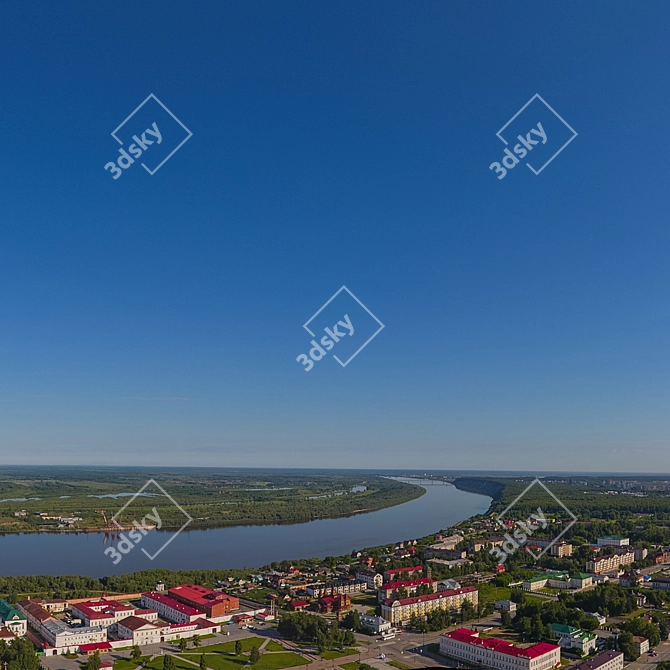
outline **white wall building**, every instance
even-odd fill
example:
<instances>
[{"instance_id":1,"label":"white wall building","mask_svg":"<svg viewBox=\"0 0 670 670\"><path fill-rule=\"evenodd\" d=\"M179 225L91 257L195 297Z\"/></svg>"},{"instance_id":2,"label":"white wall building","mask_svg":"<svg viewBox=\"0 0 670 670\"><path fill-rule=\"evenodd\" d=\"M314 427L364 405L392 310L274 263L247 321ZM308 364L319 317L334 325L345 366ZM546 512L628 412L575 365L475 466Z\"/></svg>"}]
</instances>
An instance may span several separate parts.
<instances>
[{"instance_id":1,"label":"white wall building","mask_svg":"<svg viewBox=\"0 0 670 670\"><path fill-rule=\"evenodd\" d=\"M469 663L502 670L550 670L560 665L560 647L556 645L542 642L526 648L518 647L506 641L494 638L481 639L478 633L468 629L461 628L441 634L440 639L440 653L455 659Z\"/></svg>"}]
</instances>

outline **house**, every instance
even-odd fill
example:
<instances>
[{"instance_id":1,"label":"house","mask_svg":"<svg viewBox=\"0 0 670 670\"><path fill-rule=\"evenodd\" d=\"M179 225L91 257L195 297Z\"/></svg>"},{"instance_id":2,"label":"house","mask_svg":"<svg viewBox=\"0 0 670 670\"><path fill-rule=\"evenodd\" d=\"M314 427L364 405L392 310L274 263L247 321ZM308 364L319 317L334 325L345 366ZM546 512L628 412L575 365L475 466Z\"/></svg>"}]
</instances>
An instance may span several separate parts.
<instances>
[{"instance_id":1,"label":"house","mask_svg":"<svg viewBox=\"0 0 670 670\"><path fill-rule=\"evenodd\" d=\"M574 666L573 670L623 670L624 664L624 654L619 651L607 650L599 653L589 659L580 662Z\"/></svg>"},{"instance_id":2,"label":"house","mask_svg":"<svg viewBox=\"0 0 670 670\"><path fill-rule=\"evenodd\" d=\"M597 637L595 634L587 632L581 629L567 625L561 624L551 624L551 628L561 647L578 649L582 653L588 654L591 650L595 650Z\"/></svg>"},{"instance_id":3,"label":"house","mask_svg":"<svg viewBox=\"0 0 670 670\"><path fill-rule=\"evenodd\" d=\"M620 586L627 587L634 587L639 585L643 581L643 577L632 572L626 572L620 577L619 582Z\"/></svg>"},{"instance_id":4,"label":"house","mask_svg":"<svg viewBox=\"0 0 670 670\"><path fill-rule=\"evenodd\" d=\"M668 563L668 552L664 550L658 550L649 555L648 558L654 561L655 565L656 564Z\"/></svg>"},{"instance_id":5,"label":"house","mask_svg":"<svg viewBox=\"0 0 670 670\"><path fill-rule=\"evenodd\" d=\"M332 596L324 596L318 599L318 608L321 613L338 613L348 611L351 607L351 600L349 594L337 594Z\"/></svg>"},{"instance_id":6,"label":"house","mask_svg":"<svg viewBox=\"0 0 670 670\"><path fill-rule=\"evenodd\" d=\"M136 607L122 604L116 601L101 600L73 604L71 608L73 616L82 620L86 626L97 626L108 628L122 619L136 614Z\"/></svg>"},{"instance_id":7,"label":"house","mask_svg":"<svg viewBox=\"0 0 670 670\"><path fill-rule=\"evenodd\" d=\"M457 581L453 579L442 580L437 582L437 588L438 592L443 591L453 590L461 588L461 584Z\"/></svg>"},{"instance_id":8,"label":"house","mask_svg":"<svg viewBox=\"0 0 670 670\"><path fill-rule=\"evenodd\" d=\"M607 621L607 617L597 612L584 612L585 616L591 617L596 619L598 622L599 626L600 626L604 625Z\"/></svg>"},{"instance_id":9,"label":"house","mask_svg":"<svg viewBox=\"0 0 670 670\"><path fill-rule=\"evenodd\" d=\"M592 585L593 581L592 575L584 573L576 573L571 576L569 580L569 584L570 588L581 589L586 588Z\"/></svg>"},{"instance_id":10,"label":"house","mask_svg":"<svg viewBox=\"0 0 670 670\"><path fill-rule=\"evenodd\" d=\"M375 615L361 614L360 617L360 621L361 625L374 633L378 635L390 630L392 626L391 622L386 620L383 618Z\"/></svg>"},{"instance_id":11,"label":"house","mask_svg":"<svg viewBox=\"0 0 670 670\"><path fill-rule=\"evenodd\" d=\"M440 634L440 653L444 655L470 664L502 670L551 670L561 663L559 646L553 644L541 642L525 648L516 646L507 641L494 638L482 639L477 632L463 628Z\"/></svg>"},{"instance_id":12,"label":"house","mask_svg":"<svg viewBox=\"0 0 670 670\"><path fill-rule=\"evenodd\" d=\"M374 570L359 570L356 574L356 580L358 580L365 583L369 589L376 589L380 588L383 582L383 576Z\"/></svg>"},{"instance_id":13,"label":"house","mask_svg":"<svg viewBox=\"0 0 670 670\"><path fill-rule=\"evenodd\" d=\"M440 592L398 600L387 600L382 603L381 612L383 618L391 622L394 626L407 624L413 615L423 619L430 611L440 609L452 612L458 612L466 600L470 601L476 609L478 602L478 591L476 587L470 586L455 590Z\"/></svg>"},{"instance_id":14,"label":"house","mask_svg":"<svg viewBox=\"0 0 670 670\"><path fill-rule=\"evenodd\" d=\"M0 627L0 641L4 641L8 643L12 640L16 638L16 635L9 629L5 627Z\"/></svg>"},{"instance_id":15,"label":"house","mask_svg":"<svg viewBox=\"0 0 670 670\"><path fill-rule=\"evenodd\" d=\"M501 611L506 611L511 613L515 613L517 609L517 603L510 600L506 600L502 599L504 600L499 600L494 603L494 609Z\"/></svg>"},{"instance_id":16,"label":"house","mask_svg":"<svg viewBox=\"0 0 670 670\"><path fill-rule=\"evenodd\" d=\"M0 599L0 628L4 627L16 636L24 636L27 632L27 619L25 615L16 608L11 605L5 599Z\"/></svg>"},{"instance_id":17,"label":"house","mask_svg":"<svg viewBox=\"0 0 670 670\"><path fill-rule=\"evenodd\" d=\"M648 639L641 636L634 636L633 638L636 650L639 656L649 651L650 646Z\"/></svg>"},{"instance_id":18,"label":"house","mask_svg":"<svg viewBox=\"0 0 670 670\"><path fill-rule=\"evenodd\" d=\"M139 645L139 646L157 643L165 641L165 635L169 627L167 626L149 622L139 617L131 616L123 620L117 624L118 635L123 639L131 640L133 645Z\"/></svg>"},{"instance_id":19,"label":"house","mask_svg":"<svg viewBox=\"0 0 670 670\"><path fill-rule=\"evenodd\" d=\"M307 608L311 604L307 601L303 600L295 600L290 602L290 606L293 611L302 611Z\"/></svg>"},{"instance_id":20,"label":"house","mask_svg":"<svg viewBox=\"0 0 670 670\"><path fill-rule=\"evenodd\" d=\"M112 649L112 645L108 642L100 642L96 643L92 643L84 644L80 645L79 649L80 653L88 655L92 655L97 652L101 654L109 651Z\"/></svg>"},{"instance_id":21,"label":"house","mask_svg":"<svg viewBox=\"0 0 670 670\"><path fill-rule=\"evenodd\" d=\"M490 547L502 546L506 539L499 537L491 537L489 538L476 540L469 542L468 553L473 554L478 552L485 548Z\"/></svg>"},{"instance_id":22,"label":"house","mask_svg":"<svg viewBox=\"0 0 670 670\"><path fill-rule=\"evenodd\" d=\"M619 547L628 546L630 542L629 538L625 538L620 536L605 536L597 539L597 546L602 547L606 546L610 546Z\"/></svg>"},{"instance_id":23,"label":"house","mask_svg":"<svg viewBox=\"0 0 670 670\"><path fill-rule=\"evenodd\" d=\"M651 583L653 589L670 590L670 578L657 577L657 578L652 579Z\"/></svg>"},{"instance_id":24,"label":"house","mask_svg":"<svg viewBox=\"0 0 670 670\"><path fill-rule=\"evenodd\" d=\"M634 557L635 561L638 561L643 560L647 557L648 553L648 549L641 547L634 547Z\"/></svg>"}]
</instances>

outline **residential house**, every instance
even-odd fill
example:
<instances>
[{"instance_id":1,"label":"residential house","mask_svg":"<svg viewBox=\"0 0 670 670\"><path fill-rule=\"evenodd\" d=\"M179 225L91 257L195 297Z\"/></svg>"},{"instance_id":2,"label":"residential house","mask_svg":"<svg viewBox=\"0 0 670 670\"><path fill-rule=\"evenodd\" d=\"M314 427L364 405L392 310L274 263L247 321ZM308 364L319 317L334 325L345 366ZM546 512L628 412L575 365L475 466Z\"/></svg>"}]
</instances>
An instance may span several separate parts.
<instances>
[{"instance_id":1,"label":"residential house","mask_svg":"<svg viewBox=\"0 0 670 670\"><path fill-rule=\"evenodd\" d=\"M597 635L572 626L561 624L551 624L551 629L555 636L559 641L559 645L566 648L575 648L586 655L596 648Z\"/></svg>"},{"instance_id":2,"label":"residential house","mask_svg":"<svg viewBox=\"0 0 670 670\"><path fill-rule=\"evenodd\" d=\"M438 609L454 612L460 611L464 602L468 600L476 608L478 601L478 591L476 587L471 586L451 591L447 591L398 600L387 600L382 603L381 613L383 618L389 621L395 626L408 624L413 615L423 619L429 612Z\"/></svg>"},{"instance_id":3,"label":"residential house","mask_svg":"<svg viewBox=\"0 0 670 670\"><path fill-rule=\"evenodd\" d=\"M640 636L634 636L633 638L636 650L639 656L649 651L650 646L647 638Z\"/></svg>"},{"instance_id":4,"label":"residential house","mask_svg":"<svg viewBox=\"0 0 670 670\"><path fill-rule=\"evenodd\" d=\"M374 570L359 570L356 574L356 580L360 581L365 583L369 589L377 589L381 587L383 583L383 576Z\"/></svg>"},{"instance_id":5,"label":"residential house","mask_svg":"<svg viewBox=\"0 0 670 670\"><path fill-rule=\"evenodd\" d=\"M624 664L624 654L619 651L607 650L599 653L589 659L584 660L578 663L574 666L573 670L623 670Z\"/></svg>"}]
</instances>

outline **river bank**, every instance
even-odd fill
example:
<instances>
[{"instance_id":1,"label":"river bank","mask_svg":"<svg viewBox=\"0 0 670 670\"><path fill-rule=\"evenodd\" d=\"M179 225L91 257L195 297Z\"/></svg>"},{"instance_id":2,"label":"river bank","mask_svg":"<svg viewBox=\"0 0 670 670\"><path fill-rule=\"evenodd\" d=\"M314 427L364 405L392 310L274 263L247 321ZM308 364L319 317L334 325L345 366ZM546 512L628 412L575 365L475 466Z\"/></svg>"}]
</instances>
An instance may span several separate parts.
<instances>
[{"instance_id":1,"label":"river bank","mask_svg":"<svg viewBox=\"0 0 670 670\"><path fill-rule=\"evenodd\" d=\"M104 549L117 546L118 538L111 534L89 533L38 533L0 536L0 551L3 557L2 575L75 574L94 577L125 574L151 568L186 569L222 569L264 565L275 561L343 555L357 549L388 544L433 533L476 515L485 513L489 506L490 496L462 490L450 484L412 478L397 478L404 482L420 486L424 492L421 496L405 503L368 513L339 518L321 519L285 525L250 525L201 530L186 529L173 539L165 549L156 554L169 534L161 531L150 533L115 565Z\"/></svg>"}]
</instances>

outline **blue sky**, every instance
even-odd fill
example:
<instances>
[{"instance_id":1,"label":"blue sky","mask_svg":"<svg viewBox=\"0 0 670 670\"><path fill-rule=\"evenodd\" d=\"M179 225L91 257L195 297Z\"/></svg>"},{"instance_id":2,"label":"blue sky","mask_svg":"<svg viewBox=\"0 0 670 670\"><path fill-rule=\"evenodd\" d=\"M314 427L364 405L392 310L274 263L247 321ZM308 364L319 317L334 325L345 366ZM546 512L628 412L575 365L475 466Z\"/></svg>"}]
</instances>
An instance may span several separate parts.
<instances>
[{"instance_id":1,"label":"blue sky","mask_svg":"<svg viewBox=\"0 0 670 670\"><path fill-rule=\"evenodd\" d=\"M203 2L49 3L9 0L0 7L0 117L2 132L0 394L0 457L3 463L161 465L466 468L548 470L670 471L669 155L668 3L588 2ZM500 181L489 167L506 148L495 133L537 92L579 135L537 177L521 162ZM308 373L295 359L312 345L303 324L344 284L386 327L344 368L327 353ZM152 176L136 162L116 180L103 167L120 155L112 132L152 92L194 135ZM556 140L553 124L546 145L532 148L537 157Z\"/></svg>"}]
</instances>

